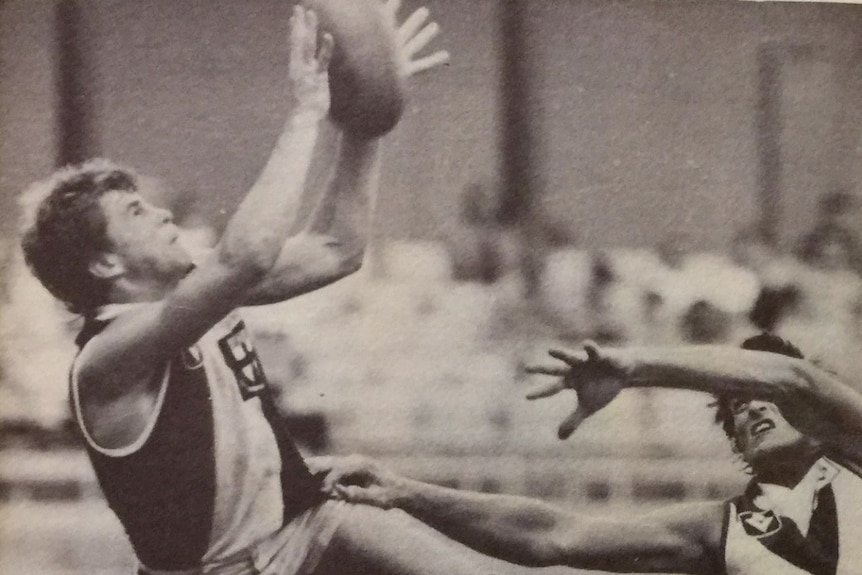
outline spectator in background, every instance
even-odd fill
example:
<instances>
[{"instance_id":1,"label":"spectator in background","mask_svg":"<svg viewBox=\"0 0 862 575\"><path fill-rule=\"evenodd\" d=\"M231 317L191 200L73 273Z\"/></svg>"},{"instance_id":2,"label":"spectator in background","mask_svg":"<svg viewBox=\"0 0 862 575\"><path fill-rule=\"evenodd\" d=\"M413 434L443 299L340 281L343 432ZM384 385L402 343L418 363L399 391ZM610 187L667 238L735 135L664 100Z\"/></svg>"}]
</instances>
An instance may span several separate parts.
<instances>
[{"instance_id":1,"label":"spectator in background","mask_svg":"<svg viewBox=\"0 0 862 575\"><path fill-rule=\"evenodd\" d=\"M813 229L801 238L796 249L797 256L804 262L814 267L828 269L852 269L857 273L862 272L862 248L853 222L858 206L858 199L846 189L841 188L825 194L819 199L817 220Z\"/></svg>"},{"instance_id":2,"label":"spectator in background","mask_svg":"<svg viewBox=\"0 0 862 575\"><path fill-rule=\"evenodd\" d=\"M501 224L499 216L499 198L493 189L482 183L471 183L465 188L461 197L459 219L457 229L445 239L451 257L453 278L457 281L473 281L485 284L491 284L498 280L515 265L517 258L514 254L512 233Z\"/></svg>"},{"instance_id":3,"label":"spectator in background","mask_svg":"<svg viewBox=\"0 0 862 575\"><path fill-rule=\"evenodd\" d=\"M756 274L760 275L780 256L774 244L760 228L759 224L755 223L744 227L738 231L731 241L730 249L731 257L736 264L750 270Z\"/></svg>"},{"instance_id":4,"label":"spectator in background","mask_svg":"<svg viewBox=\"0 0 862 575\"><path fill-rule=\"evenodd\" d=\"M614 319L611 313L613 305L612 296L612 289L615 283L619 281L609 257L604 253L599 253L592 256L590 268L590 278L586 301L589 315L591 332L589 336L595 340L604 343L620 342L623 338L623 327L615 324ZM630 319L636 320L637 316Z\"/></svg>"},{"instance_id":5,"label":"spectator in background","mask_svg":"<svg viewBox=\"0 0 862 575\"><path fill-rule=\"evenodd\" d=\"M745 229L734 239L732 251L734 260L754 272L760 283L760 290L749 314L750 321L761 330L777 331L803 345L814 356L843 371L852 372L858 367L854 363L858 348L862 313L862 279L852 261L859 256L857 240L849 221L855 200L849 193L839 191L824 195L820 200L818 222L814 229L802 239L793 255L782 253L771 239L755 226Z\"/></svg>"},{"instance_id":6,"label":"spectator in background","mask_svg":"<svg viewBox=\"0 0 862 575\"><path fill-rule=\"evenodd\" d=\"M800 296L799 287L793 282L799 266L794 258L785 257L756 223L742 229L733 239L731 245L731 257L736 264L748 270L756 283L756 297L751 303L747 318L758 328L767 331L774 331L781 320L791 314L798 305Z\"/></svg>"},{"instance_id":7,"label":"spectator in background","mask_svg":"<svg viewBox=\"0 0 862 575\"><path fill-rule=\"evenodd\" d=\"M466 186L461 196L458 226L445 239L451 257L454 279L458 281L475 281L486 284L494 283L511 272L518 270L523 274L525 283L531 285L539 281L544 265L544 254L568 250L576 244L576 238L566 223L543 212L532 214L529 229L524 229L506 220L503 214L502 199L497 188L481 182L475 182Z\"/></svg>"}]
</instances>

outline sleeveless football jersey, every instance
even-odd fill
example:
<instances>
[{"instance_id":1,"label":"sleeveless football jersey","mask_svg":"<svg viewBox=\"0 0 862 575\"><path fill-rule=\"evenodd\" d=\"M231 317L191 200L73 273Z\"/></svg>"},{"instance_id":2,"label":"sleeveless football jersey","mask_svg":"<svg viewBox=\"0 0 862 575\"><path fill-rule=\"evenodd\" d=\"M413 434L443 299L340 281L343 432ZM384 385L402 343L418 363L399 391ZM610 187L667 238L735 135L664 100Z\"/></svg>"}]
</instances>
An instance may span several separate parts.
<instances>
[{"instance_id":1,"label":"sleeveless football jersey","mask_svg":"<svg viewBox=\"0 0 862 575\"><path fill-rule=\"evenodd\" d=\"M232 312L191 347L180 351L166 365L157 401L144 432L129 446L110 450L97 445L83 423L76 378L77 359L71 371L71 394L75 417L85 438L88 452L105 497L123 525L140 561L149 568L167 570L187 569L226 559L277 531L286 522L324 498L277 415L264 372L239 315ZM83 355L88 341L97 337L106 324L132 306L114 305L105 307L96 319L87 323L78 340Z\"/></svg>"},{"instance_id":2,"label":"sleeveless football jersey","mask_svg":"<svg viewBox=\"0 0 862 575\"><path fill-rule=\"evenodd\" d=\"M726 573L732 575L862 575L862 479L850 471L827 460L821 460L820 484L801 499L810 501L810 513L798 513L796 521L770 508L763 496L763 489L755 483L750 484L745 494L729 502L724 547Z\"/></svg>"}]
</instances>

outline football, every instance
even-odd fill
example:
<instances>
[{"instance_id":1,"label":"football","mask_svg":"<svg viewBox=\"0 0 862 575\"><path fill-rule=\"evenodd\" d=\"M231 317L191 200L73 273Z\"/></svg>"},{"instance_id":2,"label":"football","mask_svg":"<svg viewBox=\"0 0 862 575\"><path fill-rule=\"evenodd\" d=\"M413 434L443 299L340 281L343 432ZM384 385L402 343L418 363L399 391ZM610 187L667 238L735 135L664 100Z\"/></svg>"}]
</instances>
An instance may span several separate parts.
<instances>
[{"instance_id":1,"label":"football","mask_svg":"<svg viewBox=\"0 0 862 575\"><path fill-rule=\"evenodd\" d=\"M380 0L307 0L302 4L318 13L320 30L330 33L334 40L334 50L330 65L331 119L345 131L367 137L378 137L392 130L398 122L404 110L404 87L398 66L395 30L384 14Z\"/></svg>"}]
</instances>

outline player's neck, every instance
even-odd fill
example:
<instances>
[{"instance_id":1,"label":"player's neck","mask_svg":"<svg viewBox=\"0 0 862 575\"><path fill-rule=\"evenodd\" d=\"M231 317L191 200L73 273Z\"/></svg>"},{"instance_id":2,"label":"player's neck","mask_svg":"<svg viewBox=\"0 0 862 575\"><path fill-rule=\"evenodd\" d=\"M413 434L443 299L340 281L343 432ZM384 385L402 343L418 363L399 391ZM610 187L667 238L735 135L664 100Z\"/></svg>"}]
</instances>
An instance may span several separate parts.
<instances>
[{"instance_id":1,"label":"player's neck","mask_svg":"<svg viewBox=\"0 0 862 575\"><path fill-rule=\"evenodd\" d=\"M798 451L794 454L777 454L752 463L751 467L758 482L772 484L792 488L796 486L806 475L814 463L822 457L822 452L818 449L807 449L802 452Z\"/></svg>"},{"instance_id":2,"label":"player's neck","mask_svg":"<svg viewBox=\"0 0 862 575\"><path fill-rule=\"evenodd\" d=\"M108 303L117 304L149 302L158 301L164 298L174 286L168 286L161 282L151 281L137 281L122 277L114 282L109 290L108 299Z\"/></svg>"}]
</instances>

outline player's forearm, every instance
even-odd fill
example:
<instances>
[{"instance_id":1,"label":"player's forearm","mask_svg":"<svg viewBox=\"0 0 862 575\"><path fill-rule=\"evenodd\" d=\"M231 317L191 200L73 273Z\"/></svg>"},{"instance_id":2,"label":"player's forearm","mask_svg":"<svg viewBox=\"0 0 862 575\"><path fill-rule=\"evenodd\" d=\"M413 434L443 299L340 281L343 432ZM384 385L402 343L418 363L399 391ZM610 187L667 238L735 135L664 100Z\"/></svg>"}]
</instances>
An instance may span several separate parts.
<instances>
[{"instance_id":1,"label":"player's forearm","mask_svg":"<svg viewBox=\"0 0 862 575\"><path fill-rule=\"evenodd\" d=\"M300 108L292 112L265 167L231 219L217 248L219 258L228 264L264 273L270 269L277 259L295 219L305 186L319 127L319 114Z\"/></svg>"},{"instance_id":2,"label":"player's forearm","mask_svg":"<svg viewBox=\"0 0 862 575\"><path fill-rule=\"evenodd\" d=\"M559 564L564 560L560 548L555 545L554 529L558 524L560 512L541 502L520 497L483 494L455 490L404 479L396 490L393 504L452 538L481 552L518 564L536 566Z\"/></svg>"},{"instance_id":3,"label":"player's forearm","mask_svg":"<svg viewBox=\"0 0 862 575\"><path fill-rule=\"evenodd\" d=\"M360 263L369 238L373 213L380 176L380 140L369 140L345 134L341 138L336 166L325 192L310 217L307 228L309 233L331 236L337 240L340 253L348 263L356 264Z\"/></svg>"},{"instance_id":4,"label":"player's forearm","mask_svg":"<svg viewBox=\"0 0 862 575\"><path fill-rule=\"evenodd\" d=\"M745 350L724 346L683 346L663 348L638 347L619 349L621 361L628 373L627 383L631 386L677 387L717 394L750 392L772 394L794 391L810 391L824 398L833 397L836 393L853 392L809 362L775 353Z\"/></svg>"},{"instance_id":5,"label":"player's forearm","mask_svg":"<svg viewBox=\"0 0 862 575\"><path fill-rule=\"evenodd\" d=\"M641 347L623 348L610 353L619 354L620 362L628 373L627 384L631 386L668 387L689 389L711 393L774 392L780 387L794 386L801 383L791 368L790 358L776 354L753 352L725 346L683 346L679 347Z\"/></svg>"},{"instance_id":6,"label":"player's forearm","mask_svg":"<svg viewBox=\"0 0 862 575\"><path fill-rule=\"evenodd\" d=\"M629 371L628 385L684 388L716 394L751 393L780 401L784 398L797 399L808 398L818 406L847 432L862 434L862 395L831 374L807 361L778 354L718 346L691 346L678 348L632 348L621 351Z\"/></svg>"},{"instance_id":7,"label":"player's forearm","mask_svg":"<svg viewBox=\"0 0 862 575\"><path fill-rule=\"evenodd\" d=\"M598 569L614 572L641 572L676 571L683 563L676 559L680 547L691 547L685 538L674 535L660 525L651 526L598 519L587 515L564 512L538 500L515 496L484 494L460 491L406 480L395 499L396 505L450 537L480 552L517 564L535 567L562 565L583 569Z\"/></svg>"},{"instance_id":8,"label":"player's forearm","mask_svg":"<svg viewBox=\"0 0 862 575\"><path fill-rule=\"evenodd\" d=\"M318 205L312 213L304 231L288 239L274 263L262 279L250 291L243 305L257 305L279 302L313 290L321 288L357 271L361 267L369 233L379 168L378 142L345 137L340 146L339 157L333 177Z\"/></svg>"}]
</instances>

